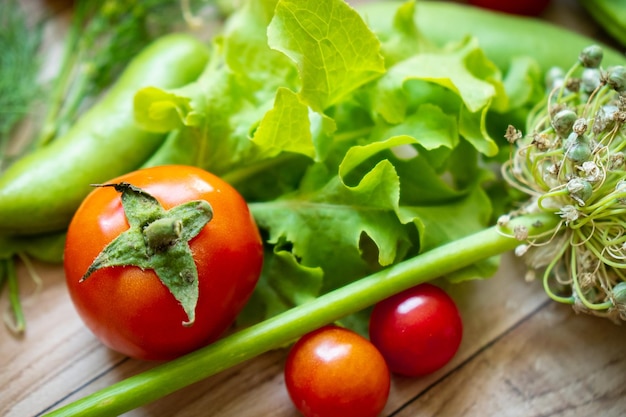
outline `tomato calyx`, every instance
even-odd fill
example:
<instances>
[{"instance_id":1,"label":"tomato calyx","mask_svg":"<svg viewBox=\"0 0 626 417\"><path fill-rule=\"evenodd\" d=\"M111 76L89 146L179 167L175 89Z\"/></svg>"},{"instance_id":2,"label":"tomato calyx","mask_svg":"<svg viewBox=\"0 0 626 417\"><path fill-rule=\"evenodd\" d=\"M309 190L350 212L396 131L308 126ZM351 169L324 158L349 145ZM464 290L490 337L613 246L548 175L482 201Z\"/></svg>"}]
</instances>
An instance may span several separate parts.
<instances>
[{"instance_id":1,"label":"tomato calyx","mask_svg":"<svg viewBox=\"0 0 626 417\"><path fill-rule=\"evenodd\" d=\"M102 250L79 281L84 281L93 273L99 269L116 266L134 266L144 269L152 269L181 305L187 316L187 321L183 322L183 326L191 326L195 320L195 309L198 298L198 273L189 244L190 240L197 235L213 217L212 206L206 200L196 200L187 202L166 210L161 205L153 196L141 189L125 182L111 184L99 184L94 186L103 187L112 187L121 194L122 206L130 227L125 232L121 233Z\"/></svg>"}]
</instances>

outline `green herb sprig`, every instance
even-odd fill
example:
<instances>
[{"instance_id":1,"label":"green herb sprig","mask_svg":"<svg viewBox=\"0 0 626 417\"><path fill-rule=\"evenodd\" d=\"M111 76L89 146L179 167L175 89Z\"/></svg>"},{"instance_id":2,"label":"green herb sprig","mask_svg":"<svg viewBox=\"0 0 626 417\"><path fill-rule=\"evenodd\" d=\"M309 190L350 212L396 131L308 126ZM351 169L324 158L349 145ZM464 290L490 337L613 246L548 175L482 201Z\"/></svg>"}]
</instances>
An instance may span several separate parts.
<instances>
[{"instance_id":1,"label":"green herb sprig","mask_svg":"<svg viewBox=\"0 0 626 417\"><path fill-rule=\"evenodd\" d=\"M91 0L81 0L76 2L73 12L71 24L64 42L64 51L59 72L53 83L48 102L49 104L37 144L44 145L68 128L94 99L112 83L131 59L143 48L158 36L176 29L185 29L185 21L179 3L166 0L130 1L108 0L103 1Z\"/></svg>"},{"instance_id":2,"label":"green herb sprig","mask_svg":"<svg viewBox=\"0 0 626 417\"><path fill-rule=\"evenodd\" d=\"M0 67L0 173L9 162L8 154L9 140L16 124L26 116L32 108L32 103L41 91L37 78L40 67L39 49L41 44L42 34L42 22L29 23L25 11L21 8L16 0L8 0L0 3Z\"/></svg>"}]
</instances>

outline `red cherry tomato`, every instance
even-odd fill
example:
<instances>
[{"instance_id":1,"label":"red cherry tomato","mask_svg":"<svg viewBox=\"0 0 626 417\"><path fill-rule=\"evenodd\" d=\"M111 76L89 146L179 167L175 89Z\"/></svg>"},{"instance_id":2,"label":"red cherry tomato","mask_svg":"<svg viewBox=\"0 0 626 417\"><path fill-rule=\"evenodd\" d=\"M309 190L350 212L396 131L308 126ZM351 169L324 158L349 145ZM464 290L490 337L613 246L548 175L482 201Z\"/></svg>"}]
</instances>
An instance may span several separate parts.
<instances>
[{"instance_id":1,"label":"red cherry tomato","mask_svg":"<svg viewBox=\"0 0 626 417\"><path fill-rule=\"evenodd\" d=\"M129 228L119 193L111 187L96 187L83 202L75 214L67 232L64 265L69 293L79 315L95 335L105 344L115 350L135 358L164 360L175 357L196 349L218 338L232 323L249 298L258 280L262 263L262 240L245 202L236 190L219 178L201 169L184 166L162 166L135 171L110 181L111 183L128 182L154 196L165 209L193 200L205 199L213 208L213 217L189 243L198 274L198 295L194 324L186 327L182 325L187 316L179 303L159 279L153 270L133 266L107 267L96 271L84 281L79 281L92 262L108 243Z\"/></svg>"},{"instance_id":2,"label":"red cherry tomato","mask_svg":"<svg viewBox=\"0 0 626 417\"><path fill-rule=\"evenodd\" d=\"M374 417L379 415L387 402L390 388L390 374L384 359L374 346L365 338L347 329L334 326L326 326L303 337L294 345L288 356L284 373L287 390L296 408L306 417Z\"/></svg>"},{"instance_id":3,"label":"red cherry tomato","mask_svg":"<svg viewBox=\"0 0 626 417\"><path fill-rule=\"evenodd\" d=\"M513 14L529 16L538 16L545 10L550 2L550 0L468 0L469 4L492 10Z\"/></svg>"},{"instance_id":4,"label":"red cherry tomato","mask_svg":"<svg viewBox=\"0 0 626 417\"><path fill-rule=\"evenodd\" d=\"M392 372L408 376L422 376L436 371L449 362L458 350L462 337L462 322L457 306L446 292L431 284L421 284L378 303L372 311L369 328L370 339L383 355Z\"/></svg>"}]
</instances>

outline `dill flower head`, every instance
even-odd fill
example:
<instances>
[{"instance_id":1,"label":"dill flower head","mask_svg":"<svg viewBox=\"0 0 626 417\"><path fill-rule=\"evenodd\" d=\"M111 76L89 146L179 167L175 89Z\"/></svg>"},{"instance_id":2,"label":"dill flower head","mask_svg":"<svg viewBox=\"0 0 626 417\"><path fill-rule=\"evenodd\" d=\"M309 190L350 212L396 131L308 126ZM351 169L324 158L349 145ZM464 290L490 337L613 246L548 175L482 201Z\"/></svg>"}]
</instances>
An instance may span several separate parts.
<instances>
[{"instance_id":1,"label":"dill flower head","mask_svg":"<svg viewBox=\"0 0 626 417\"><path fill-rule=\"evenodd\" d=\"M521 210L515 213L546 212L559 217L558 225L548 234L529 238L520 252L530 268L530 276L542 276L545 290L555 300L572 305L578 311L606 317L615 321L626 320L626 168L624 151L626 144L626 67L621 66L602 68L602 49L595 45L584 49L573 67L567 73L557 69L549 71L546 77L548 91L545 98L529 115L525 134L510 125L505 135L512 145L511 158L502 167L503 176L509 184L531 197Z\"/></svg>"}]
</instances>

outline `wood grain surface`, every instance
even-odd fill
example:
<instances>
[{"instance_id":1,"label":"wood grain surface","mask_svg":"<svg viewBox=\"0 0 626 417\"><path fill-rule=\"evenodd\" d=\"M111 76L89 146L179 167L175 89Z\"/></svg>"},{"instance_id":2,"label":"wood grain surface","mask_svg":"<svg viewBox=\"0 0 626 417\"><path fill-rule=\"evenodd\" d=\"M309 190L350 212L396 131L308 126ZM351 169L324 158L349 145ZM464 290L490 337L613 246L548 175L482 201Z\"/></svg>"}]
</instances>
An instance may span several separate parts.
<instances>
[{"instance_id":1,"label":"wood grain surface","mask_svg":"<svg viewBox=\"0 0 626 417\"><path fill-rule=\"evenodd\" d=\"M500 271L489 280L467 282L452 286L441 283L460 306L464 323L464 338L458 354L446 367L429 376L417 379L393 377L390 398L383 415L400 417L431 416L518 416L522 417L569 416L626 417L626 327L602 319L579 315L566 306L558 305L547 298L539 284L524 282L524 267L510 255L506 255ZM28 327L23 337L14 337L5 328L0 328L0 416L13 417L36 416L78 399L108 385L152 367L154 363L133 360L104 348L79 320L66 292L62 268L57 265L35 264L44 282L40 289L30 278L23 265L19 265L20 285ZM130 416L184 416L252 417L261 416L294 417L298 415L289 400L283 382L282 372L287 349L268 353L126 414ZM543 17L591 36L604 37L573 0L555 1ZM28 7L54 7L60 14L47 33L52 38L67 21L66 2L28 0ZM0 302L0 311L6 311L7 302L4 296Z\"/></svg>"}]
</instances>

